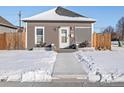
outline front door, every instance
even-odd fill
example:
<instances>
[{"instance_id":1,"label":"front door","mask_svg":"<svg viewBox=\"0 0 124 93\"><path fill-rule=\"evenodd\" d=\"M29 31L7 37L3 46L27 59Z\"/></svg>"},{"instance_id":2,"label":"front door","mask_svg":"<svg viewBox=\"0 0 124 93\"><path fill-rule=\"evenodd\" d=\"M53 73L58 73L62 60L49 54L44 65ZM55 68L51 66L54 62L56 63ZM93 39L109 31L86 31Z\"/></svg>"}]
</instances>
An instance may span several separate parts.
<instances>
[{"instance_id":1,"label":"front door","mask_svg":"<svg viewBox=\"0 0 124 93\"><path fill-rule=\"evenodd\" d=\"M64 48L68 47L70 42L69 41L69 36L70 32L69 34L70 30L69 32L69 27L60 27L59 32L59 48Z\"/></svg>"}]
</instances>

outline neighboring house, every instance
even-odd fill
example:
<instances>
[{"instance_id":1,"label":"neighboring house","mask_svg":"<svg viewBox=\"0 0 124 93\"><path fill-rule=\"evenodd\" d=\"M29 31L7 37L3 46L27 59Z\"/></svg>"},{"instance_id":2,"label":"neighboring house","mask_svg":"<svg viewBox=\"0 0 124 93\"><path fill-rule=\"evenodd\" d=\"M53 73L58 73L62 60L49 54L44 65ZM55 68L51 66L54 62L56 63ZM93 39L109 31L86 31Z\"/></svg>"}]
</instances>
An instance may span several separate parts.
<instances>
[{"instance_id":1,"label":"neighboring house","mask_svg":"<svg viewBox=\"0 0 124 93\"><path fill-rule=\"evenodd\" d=\"M0 33L9 32L16 32L17 28L17 27L12 24L4 18L0 16Z\"/></svg>"},{"instance_id":2,"label":"neighboring house","mask_svg":"<svg viewBox=\"0 0 124 93\"><path fill-rule=\"evenodd\" d=\"M61 48L65 48L73 44L80 43L86 41L90 42L91 44L91 38L93 31L93 23L95 23L95 20L93 19L79 14L66 9L62 7L58 7L51 10L38 14L28 18L24 18L23 21L26 22L26 48L29 49L33 48L34 47L41 42L44 42L48 44L52 43L55 44L55 45L57 49Z\"/></svg>"}]
</instances>

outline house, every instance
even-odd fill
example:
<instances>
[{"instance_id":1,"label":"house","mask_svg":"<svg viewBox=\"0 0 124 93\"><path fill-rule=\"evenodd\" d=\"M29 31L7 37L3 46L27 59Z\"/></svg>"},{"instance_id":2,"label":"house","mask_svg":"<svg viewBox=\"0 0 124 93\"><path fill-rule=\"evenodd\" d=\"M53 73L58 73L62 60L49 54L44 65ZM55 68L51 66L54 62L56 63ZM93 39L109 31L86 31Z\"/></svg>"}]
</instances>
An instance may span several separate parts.
<instances>
[{"instance_id":1,"label":"house","mask_svg":"<svg viewBox=\"0 0 124 93\"><path fill-rule=\"evenodd\" d=\"M23 20L26 24L26 48L29 49L33 48L34 47L38 44L43 43L49 44L53 43L56 47L57 49L69 47L70 45L87 41L91 43L91 38L93 31L93 25L95 22L95 20L91 18L84 16L69 10L62 7L58 7L47 11L33 16L28 18L24 18Z\"/></svg>"},{"instance_id":2,"label":"house","mask_svg":"<svg viewBox=\"0 0 124 93\"><path fill-rule=\"evenodd\" d=\"M0 17L0 33L9 32L16 32L17 28L16 26L15 26L11 23L1 16Z\"/></svg>"}]
</instances>

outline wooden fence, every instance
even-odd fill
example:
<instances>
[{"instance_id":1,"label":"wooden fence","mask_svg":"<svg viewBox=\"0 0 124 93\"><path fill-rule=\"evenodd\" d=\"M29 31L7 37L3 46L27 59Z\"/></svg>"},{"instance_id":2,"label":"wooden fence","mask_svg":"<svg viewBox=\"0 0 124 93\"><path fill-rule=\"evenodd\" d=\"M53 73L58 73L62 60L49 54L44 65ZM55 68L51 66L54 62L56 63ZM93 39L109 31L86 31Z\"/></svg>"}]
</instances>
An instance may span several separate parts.
<instances>
[{"instance_id":1,"label":"wooden fence","mask_svg":"<svg viewBox=\"0 0 124 93\"><path fill-rule=\"evenodd\" d=\"M8 33L0 33L0 50L4 50L17 49L25 49L25 32L20 32L22 33L16 32L12 32Z\"/></svg>"},{"instance_id":2,"label":"wooden fence","mask_svg":"<svg viewBox=\"0 0 124 93\"><path fill-rule=\"evenodd\" d=\"M93 37L92 46L97 50L102 50L100 49L107 50L105 49L111 50L111 34L103 34L93 33Z\"/></svg>"}]
</instances>

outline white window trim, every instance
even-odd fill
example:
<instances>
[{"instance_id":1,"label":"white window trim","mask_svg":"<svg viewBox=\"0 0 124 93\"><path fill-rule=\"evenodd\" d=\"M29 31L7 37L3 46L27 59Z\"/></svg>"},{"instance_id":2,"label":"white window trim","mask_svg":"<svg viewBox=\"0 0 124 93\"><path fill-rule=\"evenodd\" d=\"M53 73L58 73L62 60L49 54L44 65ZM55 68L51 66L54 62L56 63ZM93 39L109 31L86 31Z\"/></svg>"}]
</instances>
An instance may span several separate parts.
<instances>
[{"instance_id":1,"label":"white window trim","mask_svg":"<svg viewBox=\"0 0 124 93\"><path fill-rule=\"evenodd\" d=\"M45 42L45 35L44 30L45 32L45 27L43 26L35 26L35 44L40 44L38 43L37 42L37 31L36 33L37 29L42 28L43 30L43 42Z\"/></svg>"}]
</instances>

